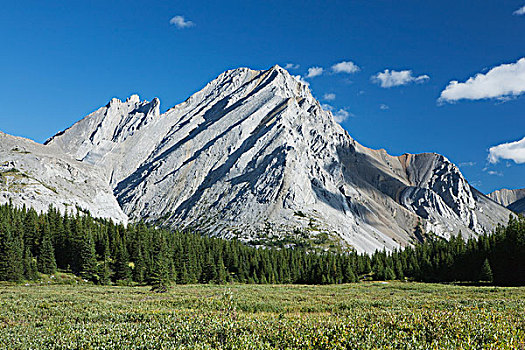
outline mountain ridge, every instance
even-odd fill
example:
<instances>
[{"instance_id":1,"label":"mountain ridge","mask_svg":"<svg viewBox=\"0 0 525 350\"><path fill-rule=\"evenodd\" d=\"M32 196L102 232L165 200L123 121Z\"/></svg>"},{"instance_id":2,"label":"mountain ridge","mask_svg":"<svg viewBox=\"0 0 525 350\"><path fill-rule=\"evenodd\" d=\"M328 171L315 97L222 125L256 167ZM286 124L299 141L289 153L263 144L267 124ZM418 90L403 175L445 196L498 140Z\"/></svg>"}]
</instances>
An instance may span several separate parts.
<instances>
[{"instance_id":1,"label":"mountain ridge","mask_svg":"<svg viewBox=\"0 0 525 350\"><path fill-rule=\"evenodd\" d=\"M196 229L206 234L251 242L285 238L293 232L299 232L308 237L329 237L359 251L371 252L377 249L392 249L416 242L415 228L422 223L426 230L447 238L461 230L467 236L480 234L507 220L510 212L490 200L470 186L456 166L443 156L433 153L393 156L382 150L373 150L359 144L335 121L332 112L324 110L306 85L277 65L263 72L244 68L226 71L183 102L160 114L158 99L142 102L136 94L125 101L114 100L48 140L45 146L58 154L65 153L81 162L100 168L120 207L133 220L140 219L171 227Z\"/></svg>"},{"instance_id":2,"label":"mountain ridge","mask_svg":"<svg viewBox=\"0 0 525 350\"><path fill-rule=\"evenodd\" d=\"M504 189L494 191L488 194L487 196L496 202L517 213L525 214L525 189L508 189L504 188Z\"/></svg>"}]
</instances>

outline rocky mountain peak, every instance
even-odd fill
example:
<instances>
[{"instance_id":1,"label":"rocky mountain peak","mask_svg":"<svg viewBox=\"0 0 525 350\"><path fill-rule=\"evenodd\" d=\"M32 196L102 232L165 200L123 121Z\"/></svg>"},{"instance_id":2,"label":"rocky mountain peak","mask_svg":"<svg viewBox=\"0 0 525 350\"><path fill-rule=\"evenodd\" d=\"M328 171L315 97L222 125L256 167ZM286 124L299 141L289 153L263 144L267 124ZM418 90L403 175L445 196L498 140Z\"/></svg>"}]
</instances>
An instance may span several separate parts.
<instances>
[{"instance_id":1,"label":"rocky mountain peak","mask_svg":"<svg viewBox=\"0 0 525 350\"><path fill-rule=\"evenodd\" d=\"M140 219L175 228L191 228L204 233L229 238L234 237L257 244L271 244L276 241L312 240L327 245L341 245L368 252L383 248L392 249L422 239L413 233L419 224L438 235L448 237L462 230L465 237L485 232L508 218L509 212L471 187L455 165L439 154L432 153L391 156L384 150L372 150L356 142L313 97L308 86L276 64L264 71L242 68L226 71L183 102L160 114L158 98L148 103L134 94L125 101L115 99L48 141L46 148L57 154L62 153L98 170L106 185L110 187L122 210L132 219Z\"/></svg>"}]
</instances>

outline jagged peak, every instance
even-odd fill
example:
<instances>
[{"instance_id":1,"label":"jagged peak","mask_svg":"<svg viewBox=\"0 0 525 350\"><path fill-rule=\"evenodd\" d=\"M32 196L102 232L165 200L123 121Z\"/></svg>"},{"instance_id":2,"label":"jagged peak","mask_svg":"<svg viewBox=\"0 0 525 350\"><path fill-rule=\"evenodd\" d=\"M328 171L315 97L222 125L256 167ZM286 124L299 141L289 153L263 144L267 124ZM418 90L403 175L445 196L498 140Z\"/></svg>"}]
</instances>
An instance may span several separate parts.
<instances>
[{"instance_id":1,"label":"jagged peak","mask_svg":"<svg viewBox=\"0 0 525 350\"><path fill-rule=\"evenodd\" d=\"M124 124L135 124L139 127L160 116L160 100L155 97L152 101L140 100L139 95L133 94L123 101L118 98L114 97L104 106L91 113L68 128L59 132L45 141L45 145L51 144L67 132L78 127L88 133L92 137L97 133L102 131L104 128L108 128L106 138L110 135L114 135L116 129L125 129ZM129 117L131 115L143 115L136 120ZM80 126L90 124L94 124L88 128Z\"/></svg>"},{"instance_id":2,"label":"jagged peak","mask_svg":"<svg viewBox=\"0 0 525 350\"><path fill-rule=\"evenodd\" d=\"M134 94L132 95L126 99L126 102L132 102L136 103L140 102L140 98L138 94Z\"/></svg>"}]
</instances>

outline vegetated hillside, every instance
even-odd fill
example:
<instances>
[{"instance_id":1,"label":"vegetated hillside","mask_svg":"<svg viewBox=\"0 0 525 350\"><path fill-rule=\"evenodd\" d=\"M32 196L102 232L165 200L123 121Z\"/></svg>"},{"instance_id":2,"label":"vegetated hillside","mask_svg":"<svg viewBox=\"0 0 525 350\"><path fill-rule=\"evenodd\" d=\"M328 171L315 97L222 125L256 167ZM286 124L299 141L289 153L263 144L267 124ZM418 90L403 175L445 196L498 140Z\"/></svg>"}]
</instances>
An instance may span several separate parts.
<instances>
[{"instance_id":1,"label":"vegetated hillside","mask_svg":"<svg viewBox=\"0 0 525 350\"><path fill-rule=\"evenodd\" d=\"M226 71L184 102L160 114L158 100L142 101L135 95L124 102L116 99L47 141L47 147L103 169L105 181L111 186L122 210L134 220L141 220L177 229L191 229L213 236L239 239L253 244L272 245L292 240L299 235L312 240L328 240L362 252L373 252L377 249L392 249L414 243L421 239L415 233L416 226L422 224L424 229L447 239L462 230L464 236L475 236L490 231L498 224L506 222L510 212L471 187L456 166L440 155L431 153L394 157L381 150L372 150L357 143L313 97L308 87L278 66L265 71L257 71L245 68Z\"/></svg>"},{"instance_id":2,"label":"vegetated hillside","mask_svg":"<svg viewBox=\"0 0 525 350\"><path fill-rule=\"evenodd\" d=\"M489 194L488 193L488 197L500 204L517 213L525 214L525 189L511 189L513 190L505 189L501 190L497 190Z\"/></svg>"}]
</instances>

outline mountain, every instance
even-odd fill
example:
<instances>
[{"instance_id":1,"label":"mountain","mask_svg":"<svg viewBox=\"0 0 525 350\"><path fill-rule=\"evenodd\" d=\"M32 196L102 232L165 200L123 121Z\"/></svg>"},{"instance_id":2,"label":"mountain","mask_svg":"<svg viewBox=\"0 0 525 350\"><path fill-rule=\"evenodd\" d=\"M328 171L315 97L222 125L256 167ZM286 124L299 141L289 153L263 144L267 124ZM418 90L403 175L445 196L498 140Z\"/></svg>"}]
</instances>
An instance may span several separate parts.
<instances>
[{"instance_id":1,"label":"mountain","mask_svg":"<svg viewBox=\"0 0 525 350\"><path fill-rule=\"evenodd\" d=\"M256 244L271 244L276 241L291 242L304 239L323 244L344 244L361 252L402 246L423 238L416 229L420 224L426 230L447 238L461 230L466 237L491 230L497 224L506 222L510 212L471 187L454 164L441 155L431 153L390 156L383 150L373 150L359 144L336 122L330 111L325 111L311 93L308 87L278 65L264 72L243 68L226 71L184 102L160 114L158 99L142 102L136 94L124 102L116 99L47 141L45 147L57 154L66 154L77 161L100 170L102 180L111 188L123 211L133 220L140 219L176 228L191 228L213 236L236 238Z\"/></svg>"},{"instance_id":2,"label":"mountain","mask_svg":"<svg viewBox=\"0 0 525 350\"><path fill-rule=\"evenodd\" d=\"M4 204L10 201L17 206L25 205L34 208L39 212L45 211L52 205L63 213L67 211L75 214L78 210L91 212L96 217L110 218L117 222L127 223L127 216L121 209L108 184L103 179L99 169L88 164L76 161L65 154L54 152L51 148L20 137L16 137L0 132L0 203Z\"/></svg>"},{"instance_id":3,"label":"mountain","mask_svg":"<svg viewBox=\"0 0 525 350\"><path fill-rule=\"evenodd\" d=\"M517 213L525 213L525 189L500 189L502 190L497 190L487 195L489 198Z\"/></svg>"}]
</instances>

